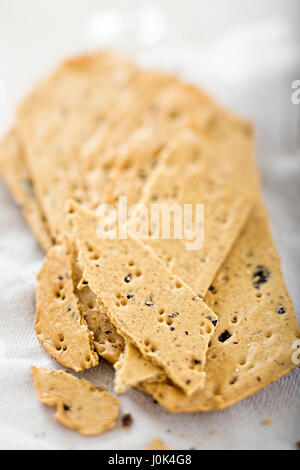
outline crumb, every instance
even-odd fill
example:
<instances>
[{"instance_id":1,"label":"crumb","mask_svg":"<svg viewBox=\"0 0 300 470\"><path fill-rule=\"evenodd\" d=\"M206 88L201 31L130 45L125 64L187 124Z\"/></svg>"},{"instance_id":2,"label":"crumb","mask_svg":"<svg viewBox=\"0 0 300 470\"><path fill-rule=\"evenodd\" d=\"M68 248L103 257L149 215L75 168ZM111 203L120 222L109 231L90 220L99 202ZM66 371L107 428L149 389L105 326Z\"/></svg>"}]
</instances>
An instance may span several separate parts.
<instances>
[{"instance_id":1,"label":"crumb","mask_svg":"<svg viewBox=\"0 0 300 470\"><path fill-rule=\"evenodd\" d=\"M132 414L125 414L122 418L122 423L123 427L127 427L131 426L132 422L133 424L133 419L131 415Z\"/></svg>"},{"instance_id":2,"label":"crumb","mask_svg":"<svg viewBox=\"0 0 300 470\"><path fill-rule=\"evenodd\" d=\"M185 434L181 434L182 439L183 438L186 438L187 436L187 434L183 433Z\"/></svg>"},{"instance_id":3,"label":"crumb","mask_svg":"<svg viewBox=\"0 0 300 470\"><path fill-rule=\"evenodd\" d=\"M217 434L219 432L215 429L211 431L210 434L212 436Z\"/></svg>"},{"instance_id":4,"label":"crumb","mask_svg":"<svg viewBox=\"0 0 300 470\"><path fill-rule=\"evenodd\" d=\"M267 419L263 421L262 422L263 425L267 426L272 424L272 419Z\"/></svg>"}]
</instances>

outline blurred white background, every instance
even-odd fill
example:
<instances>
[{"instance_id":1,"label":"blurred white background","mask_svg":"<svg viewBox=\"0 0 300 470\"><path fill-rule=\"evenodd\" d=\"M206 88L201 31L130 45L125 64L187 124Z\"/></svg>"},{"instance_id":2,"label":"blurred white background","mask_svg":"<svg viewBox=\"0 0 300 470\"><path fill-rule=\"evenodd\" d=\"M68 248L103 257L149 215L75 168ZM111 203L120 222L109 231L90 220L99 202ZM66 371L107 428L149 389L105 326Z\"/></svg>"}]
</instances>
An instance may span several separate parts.
<instances>
[{"instance_id":1,"label":"blurred white background","mask_svg":"<svg viewBox=\"0 0 300 470\"><path fill-rule=\"evenodd\" d=\"M44 75L68 55L104 47L113 48L128 54L143 64L171 70L191 81L196 82L228 107L254 120L257 131L257 154L262 173L265 196L271 215L273 230L283 261L284 274L298 315L300 311L299 281L300 269L300 205L300 106L292 103L292 82L300 78L300 0L48 0L0 0L0 134L13 122L15 106L38 78ZM181 417L175 417L157 408L149 400L133 391L123 402L128 411L134 409L137 413L135 426L131 432L118 431L117 444L122 449L143 446L147 439L159 435L178 448L187 448L202 441L205 448L234 448L291 449L300 438L300 404L299 397L300 375L298 371L281 382L225 412ZM32 445L42 448L65 448L69 445L80 447L88 446L99 448L112 446L109 434L86 444L73 434L57 427L48 411L43 412L35 405L29 371L31 352L24 346L26 367L21 363L17 352L23 344L21 330L16 331L21 341L16 341L16 336L4 328L3 335L11 341L13 367L4 369L11 380L9 395L5 383L1 400L5 405L5 418L0 420L0 438L11 432L11 439L5 438L0 445L25 448ZM39 347L27 318L34 315L32 307L25 307L22 291L27 285L30 302L35 283L34 278L42 259L32 247L33 239L1 183L0 188L0 231L5 249L0 250L0 266L11 267L1 271L2 281L12 299L9 305L11 316L20 313L18 322L31 336L32 351ZM52 440L27 433L28 421L27 408L36 410L32 422L47 424L52 430ZM18 416L16 432L12 412L18 391L26 380L26 402L22 417ZM262 418L272 418L275 424L267 429L260 425ZM19 291L15 289L15 271L19 271ZM208 438L209 430L218 428L219 435ZM13 213L15 222L6 227L4 220L10 221ZM183 439L179 434L188 431L189 439ZM165 431L170 427L174 430L173 437ZM23 255L27 261L21 267L20 262ZM19 364L18 375L14 374L14 367ZM15 240L23 240L16 245Z\"/></svg>"}]
</instances>

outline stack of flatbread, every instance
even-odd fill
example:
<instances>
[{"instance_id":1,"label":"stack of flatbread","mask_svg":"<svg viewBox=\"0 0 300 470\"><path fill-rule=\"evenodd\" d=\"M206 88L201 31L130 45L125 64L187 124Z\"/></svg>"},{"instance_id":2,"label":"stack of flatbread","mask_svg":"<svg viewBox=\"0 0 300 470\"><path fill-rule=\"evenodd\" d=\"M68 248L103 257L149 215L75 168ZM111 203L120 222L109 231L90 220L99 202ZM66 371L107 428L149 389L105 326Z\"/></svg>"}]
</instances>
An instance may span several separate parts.
<instances>
[{"instance_id":1,"label":"stack of flatbread","mask_svg":"<svg viewBox=\"0 0 300 470\"><path fill-rule=\"evenodd\" d=\"M36 237L47 254L36 287L36 334L46 350L63 366L78 372L97 366L100 358L109 361L115 368L115 392L120 395L133 387L153 396L160 404L172 412L191 412L223 409L241 400L294 369L293 349L300 337L299 329L281 272L280 259L271 237L266 210L262 201L259 177L254 160L254 140L252 125L227 112L196 88L168 75L141 69L122 57L102 52L69 60L38 85L19 107L15 127L2 141L0 149L0 169L3 177ZM57 408L56 417L65 424L87 435L100 433L115 426L119 403L111 394L67 372L32 368L39 400ZM188 234L167 239L152 224L147 237L99 237L98 228L102 219L97 210L98 206L116 208L124 196L129 206L150 211L153 206L204 206L203 245L187 249L187 243L193 244Z\"/></svg>"}]
</instances>

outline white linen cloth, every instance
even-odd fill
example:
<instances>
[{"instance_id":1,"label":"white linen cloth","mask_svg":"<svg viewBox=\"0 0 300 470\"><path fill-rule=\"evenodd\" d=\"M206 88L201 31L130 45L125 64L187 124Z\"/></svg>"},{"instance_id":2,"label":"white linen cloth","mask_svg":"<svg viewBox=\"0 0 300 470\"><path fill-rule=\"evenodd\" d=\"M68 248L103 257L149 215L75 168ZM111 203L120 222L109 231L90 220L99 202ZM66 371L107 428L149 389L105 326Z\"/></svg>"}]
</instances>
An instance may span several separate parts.
<instances>
[{"instance_id":1,"label":"white linen cloth","mask_svg":"<svg viewBox=\"0 0 300 470\"><path fill-rule=\"evenodd\" d=\"M98 437L85 438L59 424L53 417L54 409L43 406L36 400L30 368L31 364L51 368L59 368L58 364L50 358L38 341L33 328L35 315L34 294L37 274L43 261L43 254L5 187L0 183L0 391L0 449L144 449L153 438L160 437L173 449L295 449L300 437L300 369L250 398L222 412L199 413L184 415L172 415L153 402L152 398L132 390L121 398L121 414L130 413L134 421L130 428L123 429L120 422L115 430ZM133 54L143 63L159 65L175 71L205 87L226 104L239 111L254 118L258 127L258 155L263 177L263 187L271 216L273 232L282 257L284 274L299 320L300 308L299 278L300 274L300 180L299 119L300 105L296 108L290 101L292 79L300 79L300 70L295 60L295 44L291 44L284 24L275 19L233 33L204 51L191 44L166 44ZM81 375L97 385L106 385L112 391L113 375L111 367L103 361L99 367ZM12 98L0 116L2 126L12 111ZM161 40L164 22L160 21L160 30L155 29L156 39ZM270 418L273 424L266 426L261 423ZM277 48L277 54L268 54L273 47ZM16 88L15 99L20 90ZM39 69L36 77L43 72ZM295 68L299 73L293 75ZM33 54L32 63L36 60Z\"/></svg>"}]
</instances>

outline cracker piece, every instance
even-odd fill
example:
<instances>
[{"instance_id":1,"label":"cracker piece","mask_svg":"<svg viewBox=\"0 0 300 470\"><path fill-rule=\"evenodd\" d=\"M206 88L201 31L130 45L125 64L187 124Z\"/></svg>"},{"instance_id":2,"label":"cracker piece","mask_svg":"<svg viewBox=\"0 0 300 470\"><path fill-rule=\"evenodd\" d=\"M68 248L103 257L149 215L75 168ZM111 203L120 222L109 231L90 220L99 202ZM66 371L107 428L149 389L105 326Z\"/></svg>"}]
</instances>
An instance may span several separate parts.
<instances>
[{"instance_id":1,"label":"cracker piece","mask_svg":"<svg viewBox=\"0 0 300 470\"><path fill-rule=\"evenodd\" d=\"M176 388L165 384L146 384L143 389L154 396L158 402L172 412L192 412L226 408L253 394L288 373L297 366L293 362L294 344L300 337L300 332L290 299L282 276L280 259L270 233L267 213L262 203L258 202L249 220L229 256L217 275L211 290L205 299L208 304L219 316L219 321L207 358L205 369L207 376L205 390L188 398Z\"/></svg>"},{"instance_id":2,"label":"cracker piece","mask_svg":"<svg viewBox=\"0 0 300 470\"><path fill-rule=\"evenodd\" d=\"M146 450L172 450L159 438L155 438L149 445Z\"/></svg>"},{"instance_id":3,"label":"cracker piece","mask_svg":"<svg viewBox=\"0 0 300 470\"><path fill-rule=\"evenodd\" d=\"M32 370L37 397L40 402L46 405L56 408L55 418L68 428L76 430L81 434L87 436L99 435L115 427L119 409L119 401L113 396L102 388L95 387L89 382L85 380L77 378L61 370L56 371L52 371L41 368L32 367Z\"/></svg>"},{"instance_id":4,"label":"cracker piece","mask_svg":"<svg viewBox=\"0 0 300 470\"><path fill-rule=\"evenodd\" d=\"M141 354L163 369L170 379L188 394L204 386L205 376L203 372L208 344L214 332L217 317L195 293L177 277L173 275L157 257L137 240L100 240L97 236L98 217L73 202L72 206L74 234L79 256L79 263L83 272L83 276L96 296L99 303L123 337L131 342L140 350Z\"/></svg>"},{"instance_id":5,"label":"cracker piece","mask_svg":"<svg viewBox=\"0 0 300 470\"><path fill-rule=\"evenodd\" d=\"M127 145L128 136L140 126L140 121L144 111L148 108L158 92L166 87L175 80L174 77L149 71L144 71L139 73L133 87L125 93L126 98L122 102L118 102L118 108L112 107L112 111L107 117L105 124L100 127L82 149L81 158L84 177L87 190L89 205L91 208L96 209L102 200L105 183L116 160L119 156L118 150L120 146Z\"/></svg>"},{"instance_id":6,"label":"cracker piece","mask_svg":"<svg viewBox=\"0 0 300 470\"><path fill-rule=\"evenodd\" d=\"M16 130L12 129L3 139L0 145L0 171L9 190L10 190L15 201L21 208L23 215L41 246L46 252L51 248L52 242L46 220L36 199L33 183L29 173L23 153Z\"/></svg>"},{"instance_id":7,"label":"cracker piece","mask_svg":"<svg viewBox=\"0 0 300 470\"><path fill-rule=\"evenodd\" d=\"M39 274L36 289L36 322L35 327L38 338L49 353L53 357L61 364L78 372L85 370L97 365L99 361L97 353L94 350L94 335L89 329L83 315L79 301L74 292L71 257L67 247L63 245L52 247L48 253L43 266Z\"/></svg>"},{"instance_id":8,"label":"cracker piece","mask_svg":"<svg viewBox=\"0 0 300 470\"><path fill-rule=\"evenodd\" d=\"M181 240L164 240L160 230L157 239L150 239L143 241L169 266L173 273L182 278L199 295L204 297L216 274L248 219L253 203L253 195L243 188L235 177L230 159L220 159L213 147L205 139L186 129L177 136L167 147L162 158L161 162L146 186L144 195L140 202L146 205L150 214L153 204L179 204L184 215L184 204L192 204L195 219L195 204L204 204L204 234L203 247L190 250L186 248L191 241L184 232ZM192 228L195 230L195 220Z\"/></svg>"},{"instance_id":9,"label":"cracker piece","mask_svg":"<svg viewBox=\"0 0 300 470\"><path fill-rule=\"evenodd\" d=\"M156 382L164 381L166 377L162 370L153 364L148 360L144 359L138 350L131 344L127 343L125 350L118 361L114 366L116 371L115 378L115 392L118 394L122 394L131 388L137 386L141 383Z\"/></svg>"},{"instance_id":10,"label":"cracker piece","mask_svg":"<svg viewBox=\"0 0 300 470\"><path fill-rule=\"evenodd\" d=\"M73 246L72 259L72 264L74 288L74 293L78 298L83 316L89 329L94 333L94 345L96 350L100 356L112 364L115 364L119 359L124 349L124 339L117 332L116 328L111 322L106 314L99 307L95 295L91 290L86 282L82 278L82 272L77 262L77 255Z\"/></svg>"},{"instance_id":11,"label":"cracker piece","mask_svg":"<svg viewBox=\"0 0 300 470\"><path fill-rule=\"evenodd\" d=\"M100 53L67 61L53 74L48 78L40 83L27 99L22 104L19 109L17 126L24 148L29 169L32 176L38 197L48 221L52 236L58 240L69 231L64 209L65 202L70 196L82 203L85 199L85 193L78 158L83 145L105 119L107 114L115 102L119 102L124 94L127 96L127 87L134 86L135 79L137 72L133 65L110 54Z\"/></svg>"},{"instance_id":12,"label":"cracker piece","mask_svg":"<svg viewBox=\"0 0 300 470\"><path fill-rule=\"evenodd\" d=\"M160 159L161 152L167 140L163 134L154 126L146 126L139 129L129 136L127 144L119 151L114 163L111 173L105 185L103 199L104 203L115 205L121 196L127 196L127 202L129 206L138 202L142 195L144 186Z\"/></svg>"}]
</instances>

